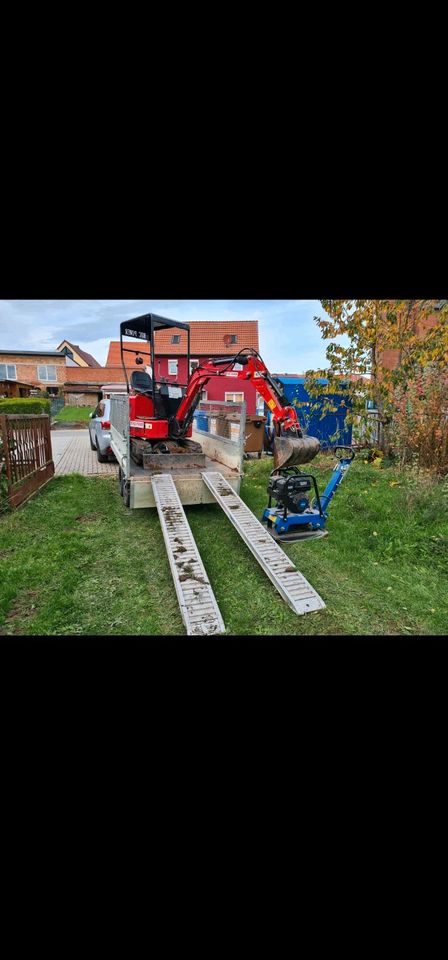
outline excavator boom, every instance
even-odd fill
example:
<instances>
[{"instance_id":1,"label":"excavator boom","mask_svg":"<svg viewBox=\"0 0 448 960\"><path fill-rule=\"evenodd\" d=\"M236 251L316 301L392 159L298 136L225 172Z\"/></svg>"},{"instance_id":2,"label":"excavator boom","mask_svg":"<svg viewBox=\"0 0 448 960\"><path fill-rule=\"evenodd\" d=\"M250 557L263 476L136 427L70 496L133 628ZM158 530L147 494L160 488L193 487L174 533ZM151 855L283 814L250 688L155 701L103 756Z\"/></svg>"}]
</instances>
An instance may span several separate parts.
<instances>
[{"instance_id":1,"label":"excavator boom","mask_svg":"<svg viewBox=\"0 0 448 960\"><path fill-rule=\"evenodd\" d=\"M303 437L296 411L288 402L279 385L271 376L260 355L252 348L245 348L235 356L218 359L212 359L196 368L190 379L186 393L172 421L172 428L177 435L182 435L191 423L195 409L200 399L201 392L212 377L221 376L231 376L239 379L251 381L258 393L262 396L272 413L277 434L274 441L274 464L276 468L308 463L316 456L320 448L320 443L316 438Z\"/></svg>"}]
</instances>

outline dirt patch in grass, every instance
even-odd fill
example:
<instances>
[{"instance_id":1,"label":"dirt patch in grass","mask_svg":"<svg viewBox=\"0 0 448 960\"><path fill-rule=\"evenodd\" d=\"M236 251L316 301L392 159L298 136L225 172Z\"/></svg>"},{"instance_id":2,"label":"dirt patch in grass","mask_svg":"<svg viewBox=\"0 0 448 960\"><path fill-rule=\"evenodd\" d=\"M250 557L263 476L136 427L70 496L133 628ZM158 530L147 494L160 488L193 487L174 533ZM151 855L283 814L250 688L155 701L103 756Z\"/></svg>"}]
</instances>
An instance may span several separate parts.
<instances>
[{"instance_id":1,"label":"dirt patch in grass","mask_svg":"<svg viewBox=\"0 0 448 960\"><path fill-rule=\"evenodd\" d=\"M0 631L0 635L22 634L22 631L19 627L20 622L24 620L31 620L35 615L35 605L34 600L40 592L36 590L26 590L16 599L11 608Z\"/></svg>"},{"instance_id":2,"label":"dirt patch in grass","mask_svg":"<svg viewBox=\"0 0 448 960\"><path fill-rule=\"evenodd\" d=\"M101 518L100 516L96 514L91 514L93 515L82 515L75 517L75 521L81 523L90 523L95 522L100 520Z\"/></svg>"}]
</instances>

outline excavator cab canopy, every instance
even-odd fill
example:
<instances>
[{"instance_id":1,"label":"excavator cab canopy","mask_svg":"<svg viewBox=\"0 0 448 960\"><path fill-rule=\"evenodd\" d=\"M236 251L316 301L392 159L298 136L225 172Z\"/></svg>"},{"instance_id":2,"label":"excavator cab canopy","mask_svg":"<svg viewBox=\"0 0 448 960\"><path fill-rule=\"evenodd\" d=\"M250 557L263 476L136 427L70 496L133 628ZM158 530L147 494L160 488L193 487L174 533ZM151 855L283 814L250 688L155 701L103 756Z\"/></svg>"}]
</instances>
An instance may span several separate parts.
<instances>
[{"instance_id":1,"label":"excavator cab canopy","mask_svg":"<svg viewBox=\"0 0 448 960\"><path fill-rule=\"evenodd\" d=\"M120 328L121 336L127 336L151 341L154 331L174 327L184 329L189 332L190 328L188 324L162 317L149 313L121 323Z\"/></svg>"},{"instance_id":2,"label":"excavator cab canopy","mask_svg":"<svg viewBox=\"0 0 448 960\"><path fill-rule=\"evenodd\" d=\"M124 359L124 353L132 353L136 355L136 363L140 365L146 362L151 368L154 386L165 381L158 381L156 377L157 372L156 367L155 339L154 335L157 331L175 328L187 331L187 370L190 370L190 328L188 324L162 317L151 313L150 313L120 323L120 349L121 359L126 381L128 394L130 389L128 376ZM129 337L143 341L149 345L149 350L131 348L122 337ZM188 384L175 384L185 388Z\"/></svg>"}]
</instances>

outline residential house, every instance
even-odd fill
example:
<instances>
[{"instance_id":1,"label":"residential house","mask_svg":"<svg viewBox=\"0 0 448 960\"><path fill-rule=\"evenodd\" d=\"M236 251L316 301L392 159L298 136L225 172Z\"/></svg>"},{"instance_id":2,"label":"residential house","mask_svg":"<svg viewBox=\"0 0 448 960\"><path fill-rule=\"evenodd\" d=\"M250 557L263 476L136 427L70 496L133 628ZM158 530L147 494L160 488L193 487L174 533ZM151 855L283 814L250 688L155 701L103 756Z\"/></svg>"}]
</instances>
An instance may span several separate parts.
<instances>
[{"instance_id":1,"label":"residential house","mask_svg":"<svg viewBox=\"0 0 448 960\"><path fill-rule=\"evenodd\" d=\"M33 391L45 390L51 395L58 395L62 391L65 380L66 368L66 356L57 351L34 351L4 350L0 349L0 382L16 382L19 388L28 388Z\"/></svg>"},{"instance_id":2,"label":"residential house","mask_svg":"<svg viewBox=\"0 0 448 960\"><path fill-rule=\"evenodd\" d=\"M72 344L72 343L65 339L59 345L56 349L67 357L67 366L90 367L99 368L101 366L92 355L83 350L77 345Z\"/></svg>"},{"instance_id":3,"label":"residential house","mask_svg":"<svg viewBox=\"0 0 448 960\"><path fill-rule=\"evenodd\" d=\"M156 380L164 378L169 382L187 383L189 374L201 363L213 358L236 355L243 347L252 347L259 351L258 321L195 321L190 324L190 370L188 371L187 331L180 329L169 329L156 332L155 337L156 369L153 374ZM234 377L223 376L210 378L203 394L203 399L239 402L246 401L248 415L257 413L257 392L251 383ZM115 340L110 342L106 366L109 371L121 369L120 348L120 341ZM125 364L128 371L135 369L135 356L125 352ZM147 344L142 344L143 352L148 350ZM137 342L131 341L135 347Z\"/></svg>"},{"instance_id":4,"label":"residential house","mask_svg":"<svg viewBox=\"0 0 448 960\"><path fill-rule=\"evenodd\" d=\"M96 403L100 387L105 380L123 379L121 369L121 378L114 370L114 376L105 375L101 366L94 357L78 346L64 339L55 351L36 351L0 350L0 394L9 397L27 396L40 390L45 390L52 396L64 395L66 402L76 405L91 405ZM71 371L75 381L74 389L69 371ZM88 378L92 371L96 371L91 379Z\"/></svg>"}]
</instances>

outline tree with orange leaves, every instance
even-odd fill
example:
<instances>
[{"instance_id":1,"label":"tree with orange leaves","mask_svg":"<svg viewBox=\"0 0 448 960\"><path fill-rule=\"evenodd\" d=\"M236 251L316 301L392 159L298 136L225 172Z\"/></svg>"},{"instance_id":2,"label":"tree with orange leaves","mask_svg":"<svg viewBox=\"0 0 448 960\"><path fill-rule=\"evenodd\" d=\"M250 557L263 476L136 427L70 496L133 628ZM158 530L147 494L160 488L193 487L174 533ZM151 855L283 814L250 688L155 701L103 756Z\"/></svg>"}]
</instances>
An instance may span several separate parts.
<instances>
[{"instance_id":1,"label":"tree with orange leaves","mask_svg":"<svg viewBox=\"0 0 448 960\"><path fill-rule=\"evenodd\" d=\"M307 372L307 387L312 395L317 396L320 390L315 382L318 377L328 377L328 392L341 395L350 401L347 422L361 419L366 424L369 419L366 401L371 400L377 412L380 445L386 449L391 441L391 426L396 408L397 390L401 398L407 387L422 371L430 369L445 374L448 366L448 301L422 300L321 300L326 317L315 317L324 339L332 341L326 351L329 369ZM395 366L391 369L383 362L387 351L394 351ZM348 346L333 341L342 335L348 338Z\"/></svg>"}]
</instances>

